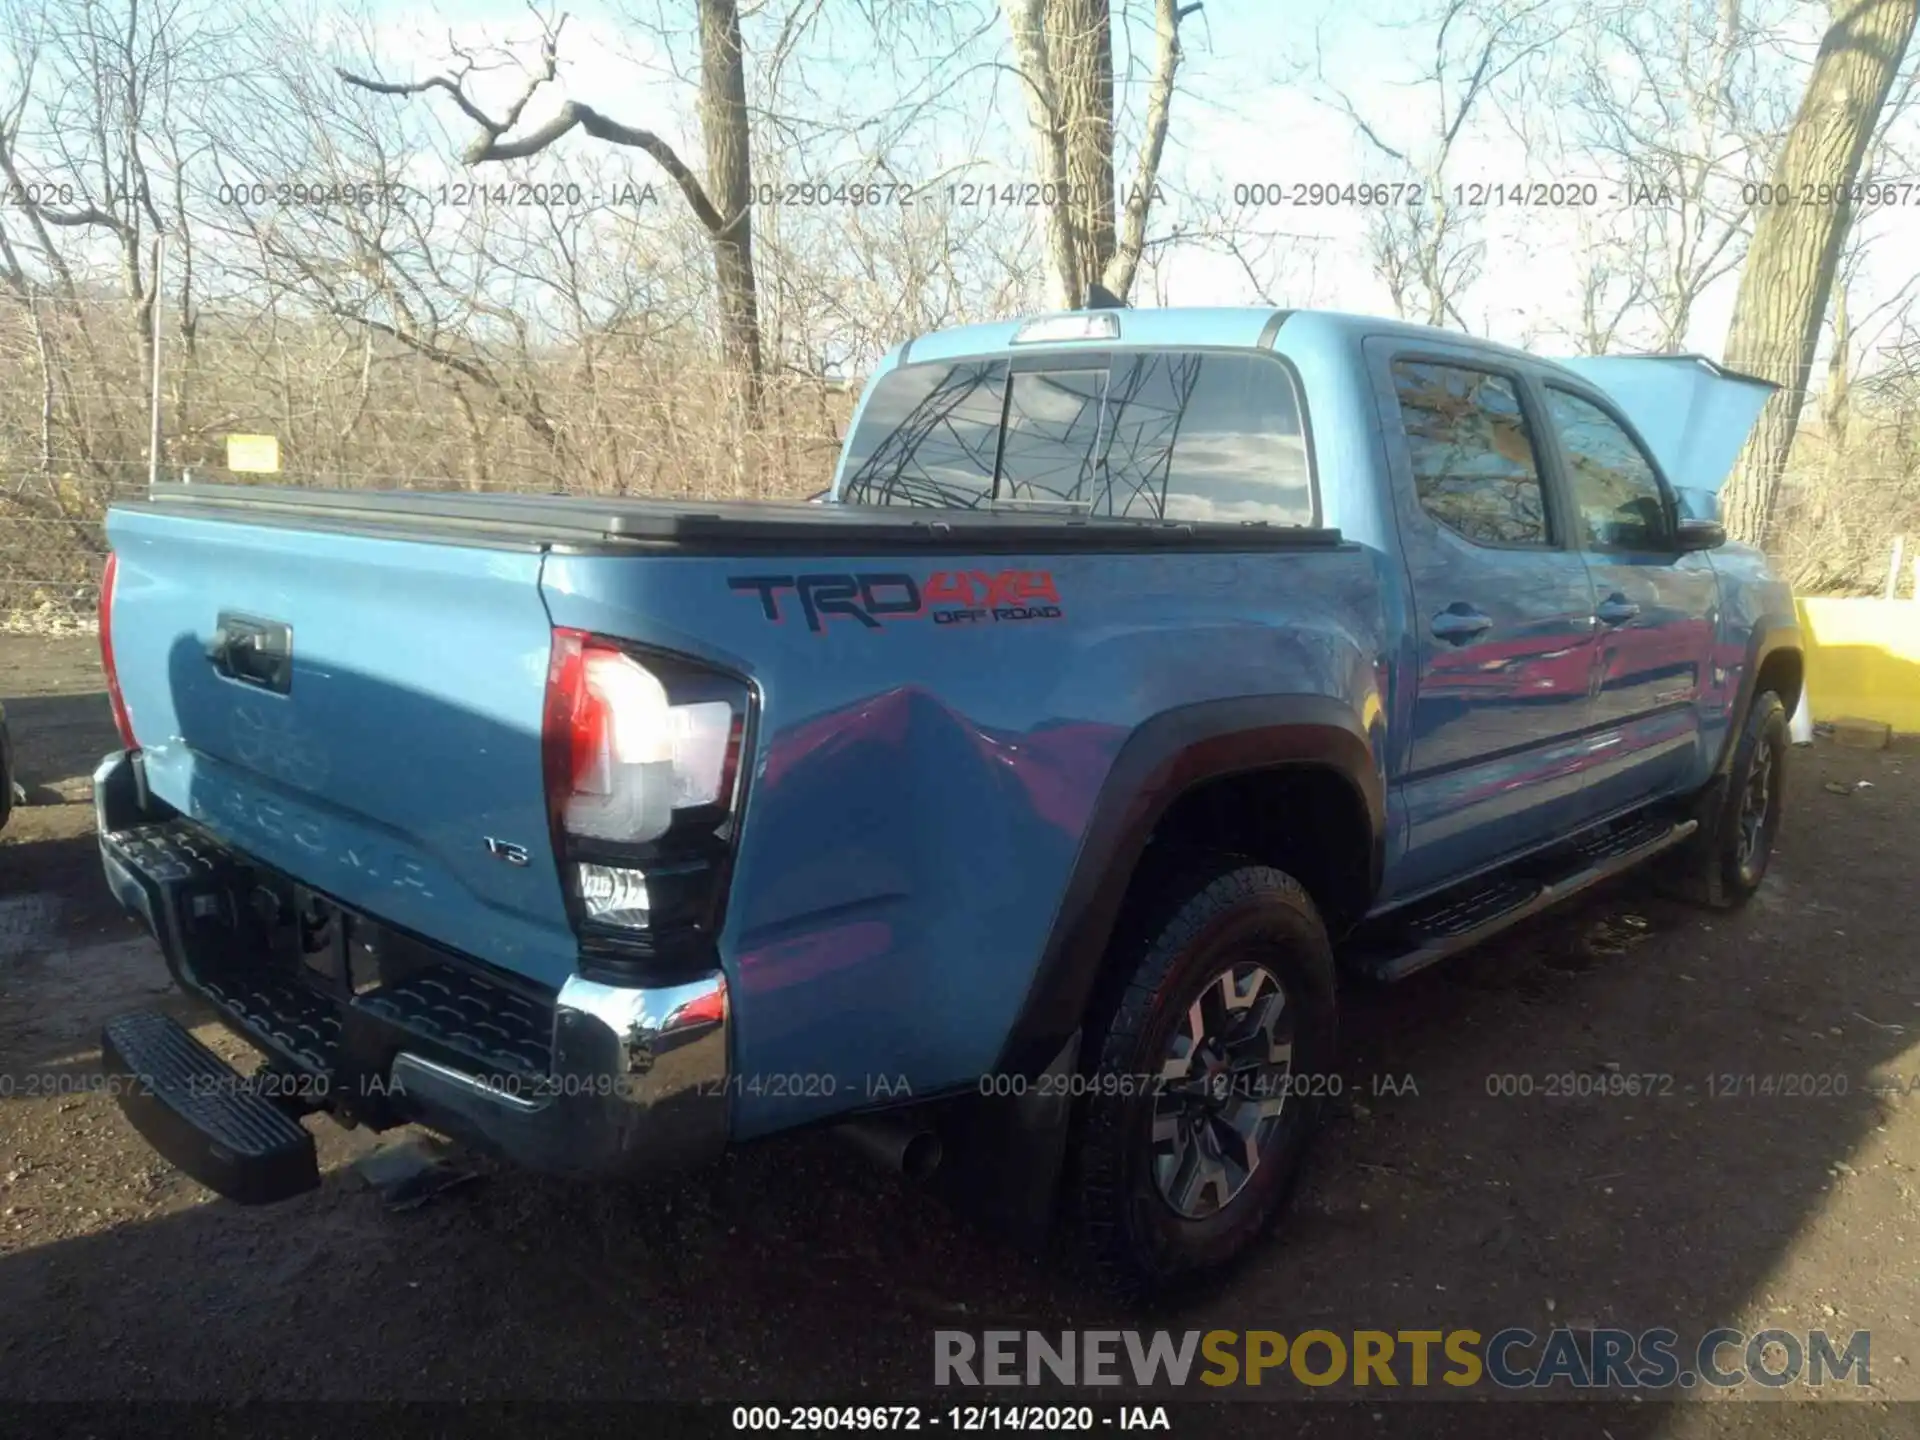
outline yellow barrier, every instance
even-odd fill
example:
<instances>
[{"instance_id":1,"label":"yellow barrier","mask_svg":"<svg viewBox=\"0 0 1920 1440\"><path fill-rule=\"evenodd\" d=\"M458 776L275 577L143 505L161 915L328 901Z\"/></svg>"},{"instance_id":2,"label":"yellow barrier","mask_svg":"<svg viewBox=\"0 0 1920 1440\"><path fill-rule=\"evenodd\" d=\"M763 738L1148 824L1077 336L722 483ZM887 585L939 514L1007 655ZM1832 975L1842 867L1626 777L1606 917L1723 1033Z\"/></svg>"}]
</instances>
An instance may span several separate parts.
<instances>
[{"instance_id":1,"label":"yellow barrier","mask_svg":"<svg viewBox=\"0 0 1920 1440\"><path fill-rule=\"evenodd\" d=\"M1851 716L1884 722L1897 731L1920 732L1920 601L1852 598L1801 598L1798 603L1807 664L1806 689L1813 716L1822 722Z\"/></svg>"}]
</instances>

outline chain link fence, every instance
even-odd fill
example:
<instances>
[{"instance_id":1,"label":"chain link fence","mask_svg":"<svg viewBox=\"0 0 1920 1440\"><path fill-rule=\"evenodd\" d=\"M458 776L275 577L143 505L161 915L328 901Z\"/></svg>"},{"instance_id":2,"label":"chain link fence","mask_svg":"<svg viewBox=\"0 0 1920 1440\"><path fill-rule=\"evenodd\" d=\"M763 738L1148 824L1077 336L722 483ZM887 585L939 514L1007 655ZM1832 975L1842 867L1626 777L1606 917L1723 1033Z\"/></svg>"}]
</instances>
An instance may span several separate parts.
<instances>
[{"instance_id":1,"label":"chain link fence","mask_svg":"<svg viewBox=\"0 0 1920 1440\"><path fill-rule=\"evenodd\" d=\"M107 548L100 518L115 499L140 497L146 494L146 473L142 465L137 483L81 485L72 476L28 474L17 478L0 496L0 631L12 633L69 634L95 630L99 587Z\"/></svg>"}]
</instances>

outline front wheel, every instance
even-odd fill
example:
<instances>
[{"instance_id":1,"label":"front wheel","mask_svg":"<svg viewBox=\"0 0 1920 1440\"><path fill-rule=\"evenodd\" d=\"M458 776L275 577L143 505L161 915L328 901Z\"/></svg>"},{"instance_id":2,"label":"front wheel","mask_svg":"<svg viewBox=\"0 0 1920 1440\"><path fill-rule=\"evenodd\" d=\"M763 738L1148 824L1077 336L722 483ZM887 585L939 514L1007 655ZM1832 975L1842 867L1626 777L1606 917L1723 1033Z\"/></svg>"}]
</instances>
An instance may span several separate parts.
<instances>
[{"instance_id":1,"label":"front wheel","mask_svg":"<svg viewBox=\"0 0 1920 1440\"><path fill-rule=\"evenodd\" d=\"M1758 888L1768 868L1781 820L1789 739L1785 704L1777 694L1769 690L1754 697L1739 736L1724 788L1667 876L1667 887L1684 898L1716 908L1732 908L1743 904Z\"/></svg>"},{"instance_id":2,"label":"front wheel","mask_svg":"<svg viewBox=\"0 0 1920 1440\"><path fill-rule=\"evenodd\" d=\"M1314 904L1297 880L1265 866L1222 864L1165 889L1160 904L1143 907L1111 958L1125 978L1096 1022L1096 1064L1078 1126L1073 1190L1084 1240L1101 1278L1123 1293L1141 1298L1222 1269L1241 1256L1274 1223L1293 1190L1334 1073L1336 1016L1332 947Z\"/></svg>"}]
</instances>

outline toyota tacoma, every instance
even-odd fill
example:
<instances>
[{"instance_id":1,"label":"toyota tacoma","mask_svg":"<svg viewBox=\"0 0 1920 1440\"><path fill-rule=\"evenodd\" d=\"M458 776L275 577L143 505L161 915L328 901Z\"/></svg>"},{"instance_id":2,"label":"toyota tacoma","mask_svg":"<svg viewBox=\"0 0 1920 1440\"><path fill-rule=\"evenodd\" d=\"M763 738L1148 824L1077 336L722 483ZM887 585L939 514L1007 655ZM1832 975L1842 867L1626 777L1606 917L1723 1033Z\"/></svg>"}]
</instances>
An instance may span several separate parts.
<instances>
[{"instance_id":1,"label":"toyota tacoma","mask_svg":"<svg viewBox=\"0 0 1920 1440\"><path fill-rule=\"evenodd\" d=\"M1789 590L1717 524L1715 496L1771 387L1692 355L1555 361L1461 335L1360 316L1255 309L1090 310L946 330L897 346L868 381L822 504L166 484L110 510L100 639L121 744L96 773L99 843L112 891L155 935L172 975L262 1054L244 1078L162 1013L125 1014L104 1027L103 1061L132 1124L182 1170L234 1201L271 1202L319 1183L311 1124L419 1125L546 1172L659 1175L778 1133L821 1125L1036 1235L1067 1225L1099 1272L1137 1295L1211 1273L1243 1254L1284 1208L1334 1077L1342 981L1394 981L1656 855L1661 881L1713 907L1739 904L1761 883L1781 815L1781 773L1804 664Z\"/></svg>"}]
</instances>

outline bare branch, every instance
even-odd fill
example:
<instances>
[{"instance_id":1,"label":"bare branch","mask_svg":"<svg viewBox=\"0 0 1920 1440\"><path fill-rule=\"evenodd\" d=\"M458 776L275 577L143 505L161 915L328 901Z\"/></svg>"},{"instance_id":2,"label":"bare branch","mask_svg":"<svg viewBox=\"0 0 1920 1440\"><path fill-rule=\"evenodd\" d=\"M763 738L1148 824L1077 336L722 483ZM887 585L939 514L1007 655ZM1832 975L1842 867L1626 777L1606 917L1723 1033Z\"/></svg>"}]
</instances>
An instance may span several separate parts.
<instances>
[{"instance_id":1,"label":"bare branch","mask_svg":"<svg viewBox=\"0 0 1920 1440\"><path fill-rule=\"evenodd\" d=\"M1106 268L1103 283L1115 296L1127 296L1145 244L1145 229L1151 194L1155 188L1167 133L1175 75L1181 56L1177 25L1185 15L1201 8L1198 3L1181 5L1178 0L1157 0L1155 65L1146 103L1145 133L1138 157L1136 179L1123 211L1115 253Z\"/></svg>"},{"instance_id":2,"label":"bare branch","mask_svg":"<svg viewBox=\"0 0 1920 1440\"><path fill-rule=\"evenodd\" d=\"M459 80L453 77L438 75L416 82L389 82L359 75L342 67L334 67L336 75L345 83L378 94L396 97L407 97L438 89L446 91L465 114L490 135L498 135L505 127L495 122L466 95Z\"/></svg>"},{"instance_id":3,"label":"bare branch","mask_svg":"<svg viewBox=\"0 0 1920 1440\"><path fill-rule=\"evenodd\" d=\"M1381 154L1410 168L1414 168L1407 155L1387 143L1373 128L1343 92L1330 88L1330 92L1338 107L1363 135Z\"/></svg>"},{"instance_id":4,"label":"bare branch","mask_svg":"<svg viewBox=\"0 0 1920 1440\"><path fill-rule=\"evenodd\" d=\"M65 228L100 226L121 234L126 234L129 228L122 218L95 206L90 205L79 210L61 211L38 206L39 216L49 225Z\"/></svg>"},{"instance_id":5,"label":"bare branch","mask_svg":"<svg viewBox=\"0 0 1920 1440\"><path fill-rule=\"evenodd\" d=\"M557 78L557 39L566 21L565 15L542 36L542 66L500 120L489 116L464 90L465 69L458 75L437 75L413 82L382 81L335 66L335 73L344 83L377 94L407 98L437 90L446 92L480 131L463 151L462 161L469 166L522 159L544 151L577 127L602 142L640 150L649 155L678 187L703 227L715 238L735 232L748 212L722 216L693 172L669 143L652 131L625 125L580 102L569 100L544 124L517 138L506 138L541 85Z\"/></svg>"}]
</instances>

